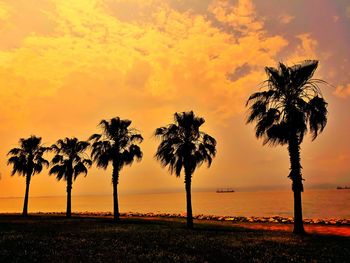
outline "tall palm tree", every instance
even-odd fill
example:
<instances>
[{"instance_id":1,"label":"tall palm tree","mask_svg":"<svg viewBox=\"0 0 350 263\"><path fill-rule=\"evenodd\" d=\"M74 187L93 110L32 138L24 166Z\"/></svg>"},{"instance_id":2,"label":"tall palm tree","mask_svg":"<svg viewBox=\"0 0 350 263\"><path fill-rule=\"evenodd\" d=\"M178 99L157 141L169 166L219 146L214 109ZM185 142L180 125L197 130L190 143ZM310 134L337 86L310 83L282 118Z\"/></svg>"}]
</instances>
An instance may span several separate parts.
<instances>
[{"instance_id":1,"label":"tall palm tree","mask_svg":"<svg viewBox=\"0 0 350 263\"><path fill-rule=\"evenodd\" d=\"M64 179L67 183L67 201L66 216L67 218L71 217L71 194L73 181L77 178L79 174L84 173L86 177L88 172L87 168L88 168L92 165L92 161L88 158L86 158L86 154L85 152L89 145L89 142L84 141L80 141L76 138L67 138L58 140L53 146L52 144L51 149L56 153L51 162L52 166L49 172L50 175L55 174L58 181L59 180Z\"/></svg>"},{"instance_id":2,"label":"tall palm tree","mask_svg":"<svg viewBox=\"0 0 350 263\"><path fill-rule=\"evenodd\" d=\"M131 165L135 160L140 161L142 158L142 152L138 144L142 142L143 138L136 129L130 127L132 122L128 119L123 120L118 117L116 117L109 120L102 120L99 125L102 130L102 134L93 134L89 140L93 141L91 155L94 162L101 168L106 169L110 163L113 168L112 176L113 192L114 214L114 220L119 222L118 190L117 187L118 186L119 176L120 172L125 165Z\"/></svg>"},{"instance_id":3,"label":"tall palm tree","mask_svg":"<svg viewBox=\"0 0 350 263\"><path fill-rule=\"evenodd\" d=\"M7 154L11 156L8 160L8 165L13 165L12 174L13 175L17 173L25 177L26 179L26 186L24 202L23 209L23 216L28 216L28 202L30 182L33 175L41 172L44 166L48 167L49 163L46 159L42 158L44 153L50 149L41 145L41 137L32 136L26 139L22 138L19 141L19 148L15 148L11 149Z\"/></svg>"},{"instance_id":4,"label":"tall palm tree","mask_svg":"<svg viewBox=\"0 0 350 263\"><path fill-rule=\"evenodd\" d=\"M174 113L174 119L175 123L156 129L155 134L156 137L160 138L161 142L154 157L160 161L164 167L168 166L170 173L175 173L178 178L180 176L182 169L184 169L185 179L185 185L187 205L187 224L188 228L193 228L193 222L191 196L191 184L192 176L196 168L206 162L209 168L216 153L216 140L212 137L204 132L200 131L200 126L206 121L202 118L194 115L193 111L188 112Z\"/></svg>"},{"instance_id":5,"label":"tall palm tree","mask_svg":"<svg viewBox=\"0 0 350 263\"><path fill-rule=\"evenodd\" d=\"M327 122L327 104L323 98L318 85L326 83L325 81L317 79L312 79L314 73L318 65L318 61L314 60L307 60L299 64L289 67L280 62L279 68L267 67L265 69L268 77L267 82L267 90L257 92L251 95L248 100L249 112L247 123L255 122L256 138L263 138L263 144L268 144L272 146L281 145L288 145L290 161L290 173L288 177L292 180L292 189L294 193L294 233L299 234L304 234L301 195L303 188L302 167L300 161L300 146L306 133L310 131L313 141L324 129Z\"/></svg>"}]
</instances>

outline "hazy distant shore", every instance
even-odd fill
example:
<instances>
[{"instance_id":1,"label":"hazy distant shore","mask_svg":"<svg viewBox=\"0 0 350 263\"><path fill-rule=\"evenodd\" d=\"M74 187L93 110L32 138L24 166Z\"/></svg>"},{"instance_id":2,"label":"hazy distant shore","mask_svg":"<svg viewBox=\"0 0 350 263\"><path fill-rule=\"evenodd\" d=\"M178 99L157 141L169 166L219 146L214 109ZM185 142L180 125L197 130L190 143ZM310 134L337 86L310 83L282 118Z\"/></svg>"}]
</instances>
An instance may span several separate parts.
<instances>
[{"instance_id":1,"label":"hazy distant shore","mask_svg":"<svg viewBox=\"0 0 350 263\"><path fill-rule=\"evenodd\" d=\"M228 216L206 215L201 214L199 215L194 215L194 219L198 220L215 221L222 221L236 223L266 223L291 224L295 221L290 217L284 217L276 215L265 217L257 217L253 216L249 217L239 216ZM129 217L144 218L186 218L186 213L154 213L124 212L119 215L125 218ZM329 219L311 218L313 219L304 219L304 224L317 225L350 226L350 219L337 219L333 218ZM111 212L87 212L73 212L72 216L105 217L113 217ZM51 215L64 216L66 212L34 212L29 215ZM0 215L18 215L21 213L0 213Z\"/></svg>"}]
</instances>

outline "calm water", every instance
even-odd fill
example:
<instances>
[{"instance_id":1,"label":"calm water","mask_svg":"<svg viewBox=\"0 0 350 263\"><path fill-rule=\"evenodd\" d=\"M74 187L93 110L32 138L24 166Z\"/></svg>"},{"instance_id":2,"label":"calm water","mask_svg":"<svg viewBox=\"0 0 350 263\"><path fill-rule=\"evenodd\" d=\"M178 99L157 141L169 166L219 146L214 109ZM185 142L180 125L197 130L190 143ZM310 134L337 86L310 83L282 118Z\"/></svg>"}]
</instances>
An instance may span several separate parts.
<instances>
[{"instance_id":1,"label":"calm water","mask_svg":"<svg viewBox=\"0 0 350 263\"><path fill-rule=\"evenodd\" d=\"M238 216L265 216L278 215L288 217L292 217L293 213L293 196L291 191L284 191L220 193L210 192L193 192L192 196L193 200L193 210L194 214L204 214ZM307 190L303 195L304 218L326 218L350 219L350 190ZM158 194L125 194L119 196L120 212L140 212L144 213L148 212L161 213L182 213L186 211L185 193L160 193ZM72 196L72 210L76 212L103 212L112 211L112 196ZM29 212L64 212L66 204L66 196L60 197L33 197L29 199ZM0 198L0 213L5 212L22 212L23 198Z\"/></svg>"}]
</instances>

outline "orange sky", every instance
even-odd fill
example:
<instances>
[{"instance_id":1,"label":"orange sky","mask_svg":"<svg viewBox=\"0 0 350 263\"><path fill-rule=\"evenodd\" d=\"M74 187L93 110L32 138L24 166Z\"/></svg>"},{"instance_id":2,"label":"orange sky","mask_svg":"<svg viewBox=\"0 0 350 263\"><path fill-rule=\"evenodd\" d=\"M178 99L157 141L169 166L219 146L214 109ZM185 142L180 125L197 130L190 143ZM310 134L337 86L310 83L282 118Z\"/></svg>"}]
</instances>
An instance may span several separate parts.
<instances>
[{"instance_id":1,"label":"orange sky","mask_svg":"<svg viewBox=\"0 0 350 263\"><path fill-rule=\"evenodd\" d=\"M330 82L334 87L321 87L329 104L329 122L323 134L313 143L308 136L302 146L302 162L306 188L321 184L343 185L350 182L350 118L350 60L350 4L345 0L278 1L252 0L227 1L221 0L74 0L0 0L0 196L23 196L25 181L20 176L11 177L6 157L8 150L16 145L19 138L34 134L42 137L47 146L66 136L76 136L83 140L96 131L99 120L118 116L131 119L146 139L142 144L144 160L122 170L119 187L122 193L132 191L145 192L183 188L183 180L170 175L153 158L158 143L151 135L156 127L171 123L174 111L192 110L207 120L203 129L218 140L218 155L210 169L202 167L194 174L193 188L233 187L237 189L252 188L263 189L270 186L288 187L290 182L287 178L289 165L286 147L269 148L255 139L253 126L245 126L245 100L265 78L264 66L275 66L278 60L291 64L306 59L320 59L320 66L316 76ZM111 194L111 168L106 171L92 168L86 178L80 177L73 186L73 194ZM65 195L65 183L57 181L44 172L34 176L31 185L31 196Z\"/></svg>"}]
</instances>

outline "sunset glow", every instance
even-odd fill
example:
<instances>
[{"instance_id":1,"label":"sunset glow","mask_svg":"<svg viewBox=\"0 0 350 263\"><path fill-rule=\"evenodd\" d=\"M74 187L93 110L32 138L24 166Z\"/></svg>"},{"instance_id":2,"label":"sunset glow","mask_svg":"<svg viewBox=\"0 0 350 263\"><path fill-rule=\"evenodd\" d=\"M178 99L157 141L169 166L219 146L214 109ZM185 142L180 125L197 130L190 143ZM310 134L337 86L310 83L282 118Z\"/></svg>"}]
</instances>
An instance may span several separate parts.
<instances>
[{"instance_id":1,"label":"sunset glow","mask_svg":"<svg viewBox=\"0 0 350 263\"><path fill-rule=\"evenodd\" d=\"M74 136L83 141L98 130L97 125L103 119L110 119L117 116L132 120L132 126L138 129L144 138L142 144L143 160L122 171L119 184L120 192L154 192L183 189L183 180L170 175L154 158L158 143L153 135L156 128L173 122L173 113L192 110L207 121L201 128L217 139L217 155L210 169L199 167L193 178L193 189L213 189L221 187L262 190L268 188L291 187L288 178L289 161L286 147L269 148L255 138L253 125L245 125L247 114L245 104L249 96L266 78L264 66L276 66L280 60L290 65L306 59L316 59L321 62L315 76L331 84L320 88L328 104L329 120L324 132L313 142L307 137L301 147L302 163L306 189L313 187L332 187L350 184L350 60L350 3L345 0L276 1L252 0L165 0L1 0L0 5L0 149L0 197L23 196L25 184L23 178L18 176L11 177L11 167L7 166L7 152L17 145L18 139L34 135L41 136L44 144L49 146L61 138ZM80 176L74 184L74 195L111 194L111 167L102 171L93 166L86 177ZM59 182L44 169L42 173L33 177L30 191L32 196L65 195L65 182Z\"/></svg>"}]
</instances>

